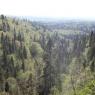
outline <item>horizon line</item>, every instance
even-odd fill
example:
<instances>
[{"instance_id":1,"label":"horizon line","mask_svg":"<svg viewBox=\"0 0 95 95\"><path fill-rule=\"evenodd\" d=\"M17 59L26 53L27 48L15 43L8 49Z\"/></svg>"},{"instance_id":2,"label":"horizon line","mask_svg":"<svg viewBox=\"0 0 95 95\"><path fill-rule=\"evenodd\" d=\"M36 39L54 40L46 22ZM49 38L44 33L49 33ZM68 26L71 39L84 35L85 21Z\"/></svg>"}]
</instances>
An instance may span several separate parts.
<instances>
[{"instance_id":1,"label":"horizon line","mask_svg":"<svg viewBox=\"0 0 95 95\"><path fill-rule=\"evenodd\" d=\"M15 17L23 19L30 19L28 20L36 19L40 19L38 20L42 19L46 20L44 19L48 20L46 19L51 20L74 20L87 21L95 21L95 18L89 18L91 17L88 18L84 17L86 18L82 17L60 17L62 16L58 17L56 17L52 16L54 17L50 16L39 16L25 15L12 15L4 14L0 14L1 15L3 15L9 17Z\"/></svg>"}]
</instances>

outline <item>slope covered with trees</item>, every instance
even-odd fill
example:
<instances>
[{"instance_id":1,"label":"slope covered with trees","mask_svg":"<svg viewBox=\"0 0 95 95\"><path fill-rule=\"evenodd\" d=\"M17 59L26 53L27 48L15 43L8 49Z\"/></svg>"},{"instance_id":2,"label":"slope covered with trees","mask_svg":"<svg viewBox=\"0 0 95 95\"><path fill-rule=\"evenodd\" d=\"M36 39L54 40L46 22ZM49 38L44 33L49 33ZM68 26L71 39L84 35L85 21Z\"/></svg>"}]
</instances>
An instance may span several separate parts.
<instances>
[{"instance_id":1,"label":"slope covered with trees","mask_svg":"<svg viewBox=\"0 0 95 95\"><path fill-rule=\"evenodd\" d=\"M81 30L83 31L85 27L80 28L76 26L77 27L72 27L68 29L67 27L63 28L60 27L60 28L55 25L55 28L51 26L49 26L42 24L29 21L30 20L16 18L8 17L1 15L0 18L0 95L95 95L95 32L93 24L90 24L90 26L88 30L87 26L85 29L85 33L82 33ZM63 26L67 26L68 24L67 23ZM93 28L90 27L92 26ZM87 34L86 32L87 29Z\"/></svg>"}]
</instances>

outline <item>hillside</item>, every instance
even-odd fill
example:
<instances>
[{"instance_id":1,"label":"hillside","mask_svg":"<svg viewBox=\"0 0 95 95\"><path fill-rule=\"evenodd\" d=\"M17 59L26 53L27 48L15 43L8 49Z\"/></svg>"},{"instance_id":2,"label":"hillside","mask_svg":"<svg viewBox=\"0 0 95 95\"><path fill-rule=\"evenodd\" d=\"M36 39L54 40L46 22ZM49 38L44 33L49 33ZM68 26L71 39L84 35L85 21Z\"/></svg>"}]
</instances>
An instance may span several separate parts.
<instances>
[{"instance_id":1,"label":"hillside","mask_svg":"<svg viewBox=\"0 0 95 95\"><path fill-rule=\"evenodd\" d=\"M95 23L93 22L79 22L76 24L75 22L63 23L58 22L57 24L52 23L48 21L48 24L41 22L33 22L29 20L13 17L7 17L1 14L0 19L0 95L95 95L95 26L94 28Z\"/></svg>"}]
</instances>

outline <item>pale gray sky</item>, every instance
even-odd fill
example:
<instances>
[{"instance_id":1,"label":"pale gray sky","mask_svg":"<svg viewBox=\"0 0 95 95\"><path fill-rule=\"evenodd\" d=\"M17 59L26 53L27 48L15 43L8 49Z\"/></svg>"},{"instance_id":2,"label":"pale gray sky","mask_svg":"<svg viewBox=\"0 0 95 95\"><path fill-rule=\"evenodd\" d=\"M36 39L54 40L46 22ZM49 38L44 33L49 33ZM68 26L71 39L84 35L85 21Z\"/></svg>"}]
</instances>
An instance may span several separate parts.
<instances>
[{"instance_id":1,"label":"pale gray sky","mask_svg":"<svg viewBox=\"0 0 95 95\"><path fill-rule=\"evenodd\" d=\"M30 16L45 17L63 18L65 17L69 18L67 17L74 18L90 19L95 19L95 0L0 0L0 14L10 15L17 16Z\"/></svg>"}]
</instances>

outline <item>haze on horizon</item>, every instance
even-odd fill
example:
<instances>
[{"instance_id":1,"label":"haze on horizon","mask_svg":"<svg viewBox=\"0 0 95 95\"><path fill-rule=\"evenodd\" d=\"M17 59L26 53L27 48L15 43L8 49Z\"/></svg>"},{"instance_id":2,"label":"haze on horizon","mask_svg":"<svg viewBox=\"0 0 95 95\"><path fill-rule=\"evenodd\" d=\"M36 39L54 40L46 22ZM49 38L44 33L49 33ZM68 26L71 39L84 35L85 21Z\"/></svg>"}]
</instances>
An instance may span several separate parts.
<instances>
[{"instance_id":1,"label":"haze on horizon","mask_svg":"<svg viewBox=\"0 0 95 95\"><path fill-rule=\"evenodd\" d=\"M0 0L0 14L2 14L12 16L26 16L41 17L56 18L68 18L81 19L92 20L94 19L95 21L95 11L94 13L95 7L95 0Z\"/></svg>"}]
</instances>

